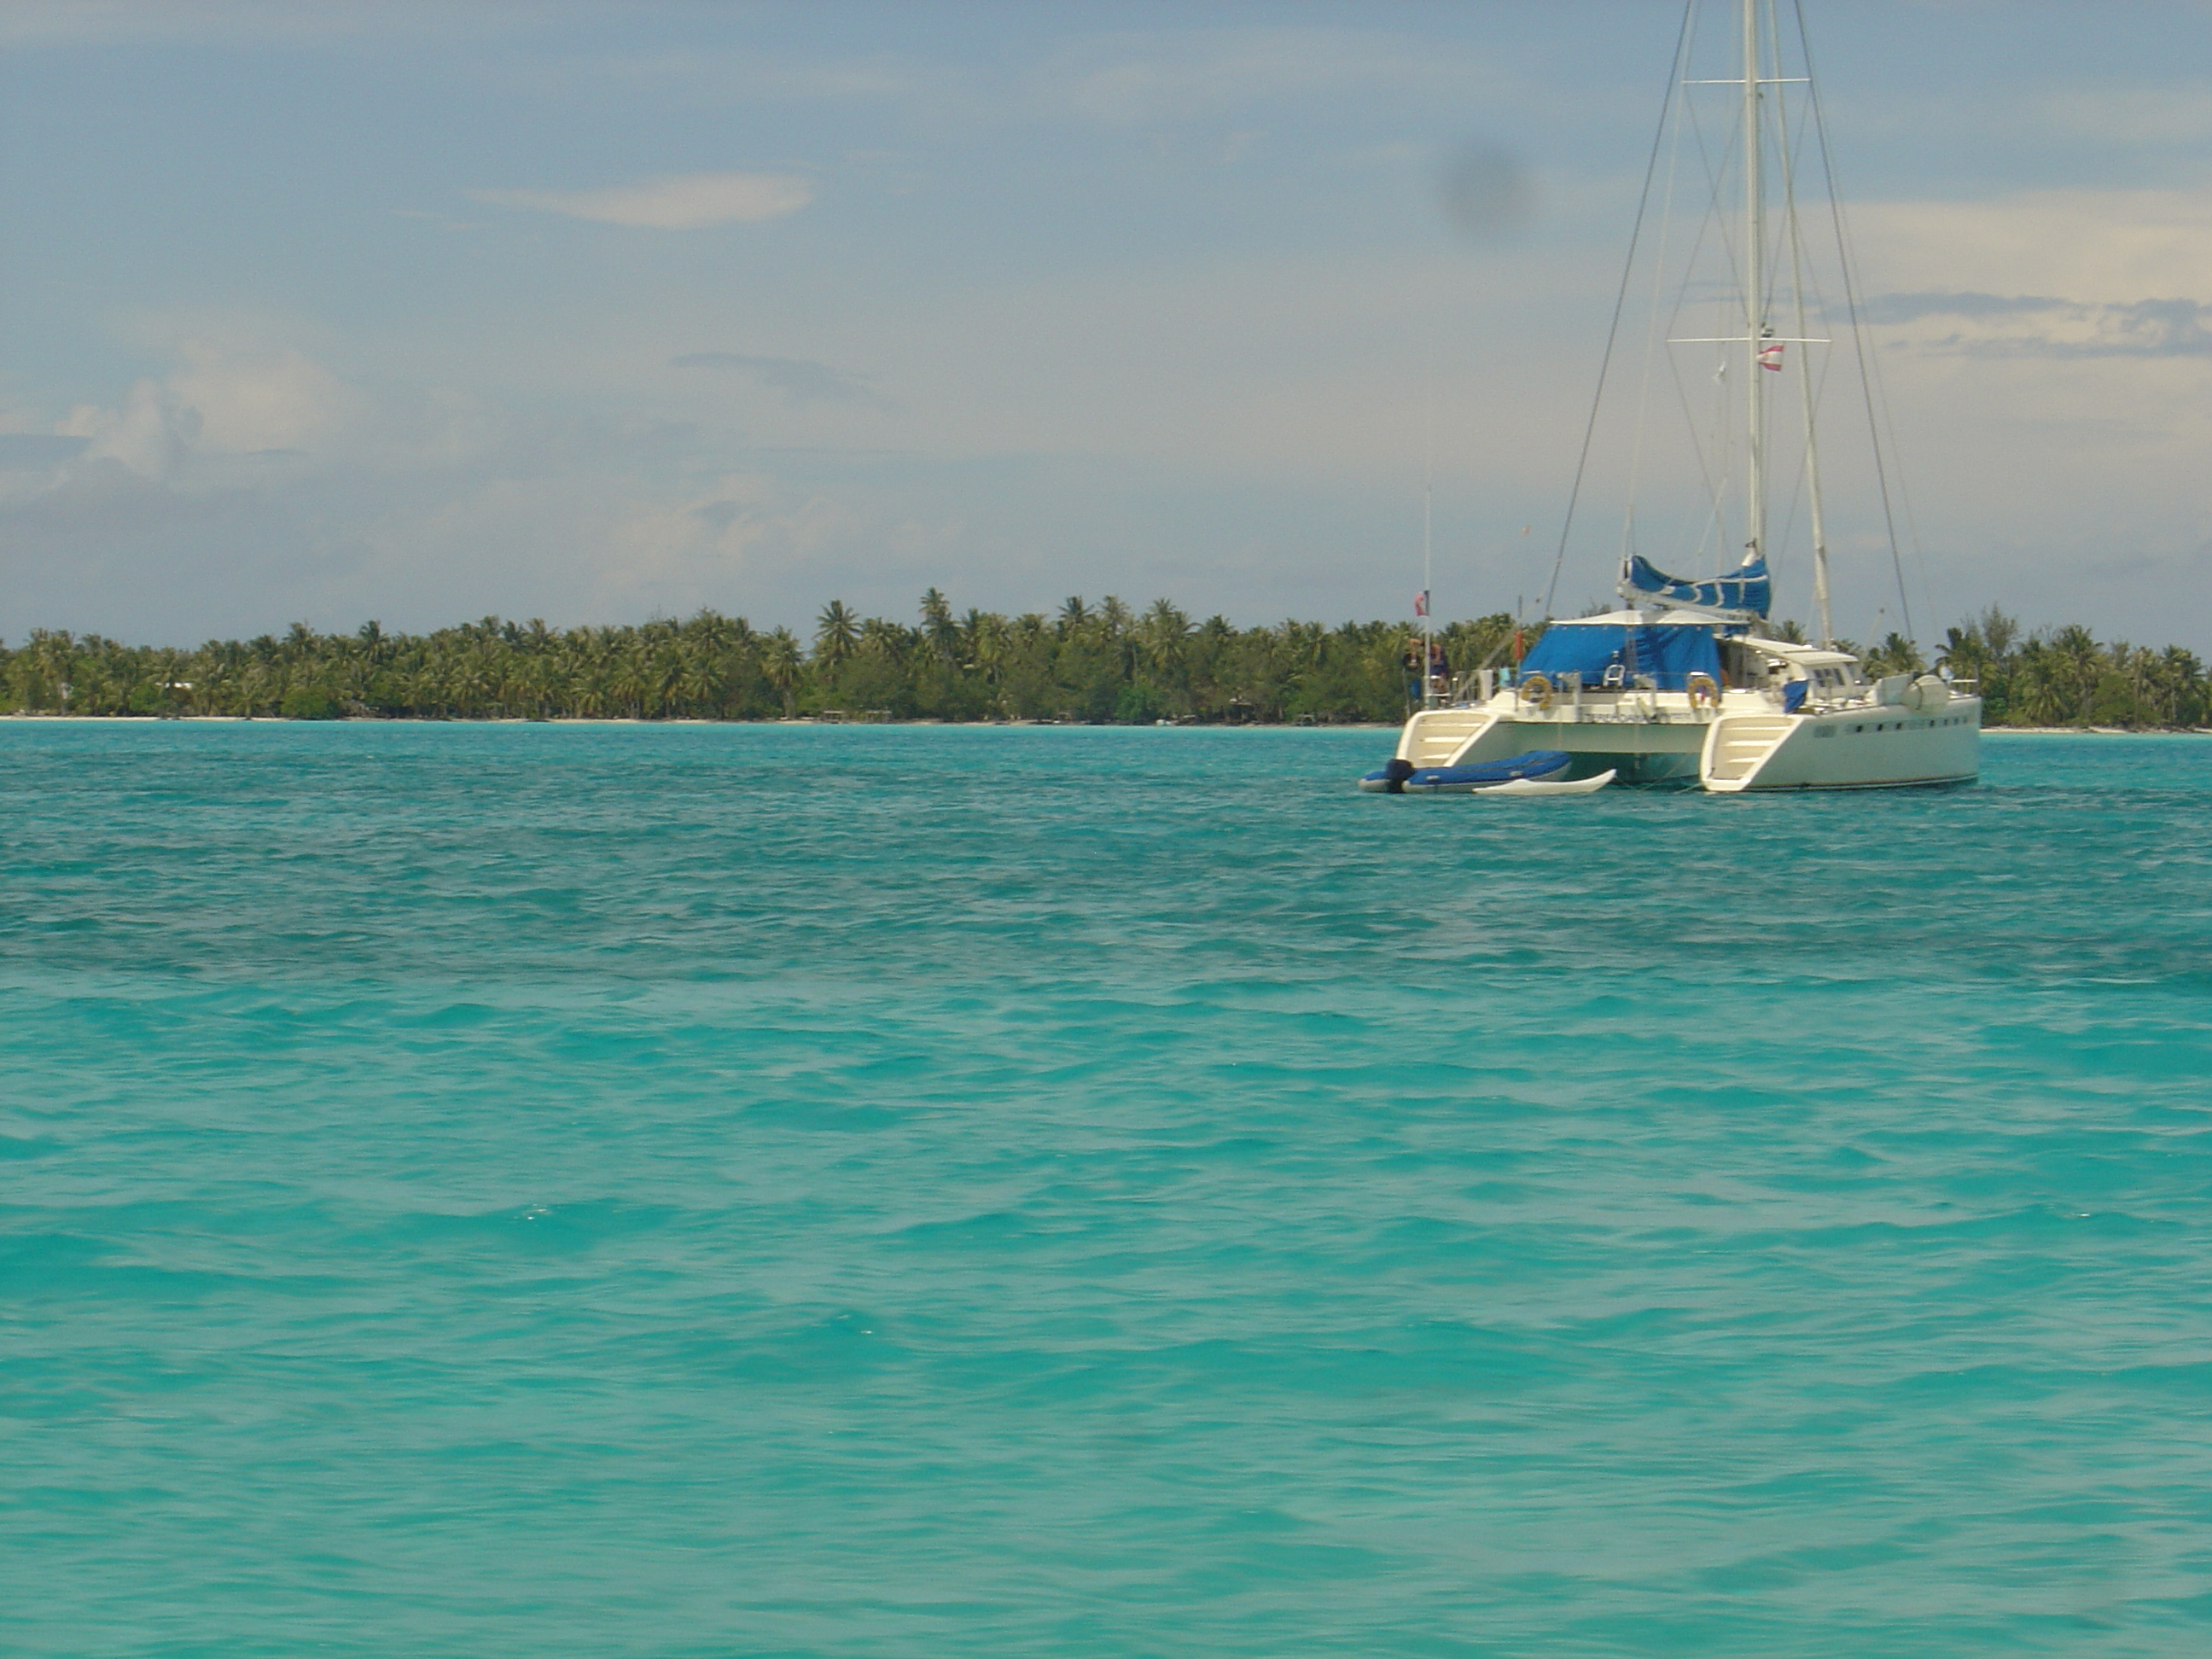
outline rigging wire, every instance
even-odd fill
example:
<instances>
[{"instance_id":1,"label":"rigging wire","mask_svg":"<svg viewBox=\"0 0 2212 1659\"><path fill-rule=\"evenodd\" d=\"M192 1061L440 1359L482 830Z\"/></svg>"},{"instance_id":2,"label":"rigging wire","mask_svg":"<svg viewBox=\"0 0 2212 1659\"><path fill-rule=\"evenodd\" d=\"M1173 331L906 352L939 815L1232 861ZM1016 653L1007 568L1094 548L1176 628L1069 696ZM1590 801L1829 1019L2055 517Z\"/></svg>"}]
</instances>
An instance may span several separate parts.
<instances>
[{"instance_id":1,"label":"rigging wire","mask_svg":"<svg viewBox=\"0 0 2212 1659\"><path fill-rule=\"evenodd\" d=\"M1888 472L1883 456L1881 425L1875 414L1875 371L1870 368L1861 322L1856 264L1845 228L1841 200L1837 190L1824 110L1814 73L1809 38L1806 29L1802 0L1793 0L1802 48L1806 58L1808 94L1842 271L1845 305L1863 394L1874 465L1907 639L1916 639L1896 528Z\"/></svg>"},{"instance_id":2,"label":"rigging wire","mask_svg":"<svg viewBox=\"0 0 2212 1659\"><path fill-rule=\"evenodd\" d=\"M1550 617L1595 430L1605 385L1633 270L1635 255L1650 202L1651 189L1682 64L1683 53L1695 9L1695 0L1685 0L1684 14L1668 74L1668 87L1649 157L1628 250L1601 362L1597 389L1579 453L1554 564L1546 592L1544 616Z\"/></svg>"},{"instance_id":3,"label":"rigging wire","mask_svg":"<svg viewBox=\"0 0 2212 1659\"><path fill-rule=\"evenodd\" d=\"M1680 328L1693 284L1688 280L1705 247L1708 236L1722 225L1725 216L1721 202L1723 177L1735 153L1738 138L1732 131L1716 161L1694 100L1682 97L1680 107L1695 140L1705 181L1706 198L1704 214L1682 267L1686 276L1666 322L1670 337ZM1727 477L1715 474L1715 457L1708 455L1705 441L1709 423L1692 410L1679 359L1670 351L1667 356L1670 376L1683 417L1683 431L1696 459L1710 506L1704 527L1689 546L1692 561L1703 556L1707 537L1714 534L1726 505ZM1723 231L1713 238L1730 285L1738 283L1735 248ZM1714 550L1717 570L1725 562L1721 550L1727 534L1723 526L1718 531ZM1716 416L1710 422L1710 432L1717 435L1723 424L1717 410L1727 400L1716 390ZM1663 282L1664 272L1655 272L1655 293ZM1719 440L1721 462L1726 463L1725 440Z\"/></svg>"},{"instance_id":4,"label":"rigging wire","mask_svg":"<svg viewBox=\"0 0 2212 1659\"><path fill-rule=\"evenodd\" d=\"M1766 0L1769 30L1773 41L1779 118L1777 125L1785 204L1784 220L1790 270L1790 286L1800 346L1799 383L1803 448L1789 512L1793 519L1801 492L1807 504L1814 599L1823 647L1831 645L1832 634L1824 513L1817 441L1818 392L1826 386L1825 368L1817 383L1814 374L1806 301L1808 283L1803 232L1796 200L1797 163L1802 151L1806 105L1801 101L1796 125L1797 143L1792 143L1792 124L1780 95L1783 49L1774 0Z\"/></svg>"},{"instance_id":5,"label":"rigging wire","mask_svg":"<svg viewBox=\"0 0 2212 1659\"><path fill-rule=\"evenodd\" d=\"M1906 535L1922 583L1923 600L1932 621L1935 607L1927 559L1918 528L1909 482L1900 464L1898 470L1897 493L1905 526ZM1893 456L1905 453L1897 439L1893 404L1889 398L1880 352L1875 352L1868 358L1872 372L1872 392ZM1911 631L1908 615L1908 634Z\"/></svg>"},{"instance_id":6,"label":"rigging wire","mask_svg":"<svg viewBox=\"0 0 2212 1659\"><path fill-rule=\"evenodd\" d=\"M1835 354L1822 354L1815 378L1810 353L1804 356L1807 452L1803 463L1803 477L1810 480L1814 494L1818 495L1820 477L1814 441L1818 416L1827 406L1828 387L1836 368ZM1834 312L1820 279L1820 266L1806 255L1802 221L1796 212L1793 198L1791 210L1792 263L1800 280L1800 334L1804 334L1803 302L1809 295L1813 312L1826 325ZM1785 176L1793 192L1796 176L1796 155L1802 155L1810 100L1801 104L1796 127L1797 137ZM1818 534L1814 535L1816 562L1823 544ZM1820 643L1832 646L1832 637L1824 637ZM1824 634L1832 635L1832 626L1824 627Z\"/></svg>"},{"instance_id":7,"label":"rigging wire","mask_svg":"<svg viewBox=\"0 0 2212 1659\"><path fill-rule=\"evenodd\" d=\"M1674 305L1665 320L1668 337L1679 329L1694 284L1686 278L1705 251L1705 240L1726 216L1721 210L1721 182L1736 150L1736 132L1730 131L1717 160L1705 137L1705 124L1698 118L1697 100L1677 93L1681 114L1677 118L1677 138L1686 121L1692 138L1697 140L1697 161L1705 172L1705 210L1681 265L1686 279L1674 292ZM1681 429L1697 461L1697 472L1705 486L1705 525L1686 548L1692 563L1705 556L1706 537L1713 534L1728 496L1728 475L1714 476L1714 459L1728 463L1728 447L1723 440L1719 458L1705 454L1705 431L1722 431L1724 424L1717 418L1705 423L1690 406L1690 392L1681 380L1681 361L1668 351L1666 362L1676 403L1681 409ZM1714 240L1731 284L1736 278L1736 250L1724 232ZM1666 282L1666 269L1652 271L1652 306ZM1721 546L1729 538L1723 530L1714 543L1714 568L1722 568ZM1674 202L1674 177L1668 174L1668 211ZM1689 51L1698 51L1693 33ZM1719 403L1726 403L1717 391L1713 392Z\"/></svg>"},{"instance_id":8,"label":"rigging wire","mask_svg":"<svg viewBox=\"0 0 2212 1659\"><path fill-rule=\"evenodd\" d=\"M1679 173L1683 121L1677 118L1671 125L1665 193L1661 210L1659 245L1653 261L1651 302L1649 307L1644 362L1632 429L1634 434L1622 529L1622 559L1625 567L1634 549L1634 517L1647 432L1654 360L1659 354L1662 291L1674 218L1674 186ZM1670 100L1680 95L1678 87L1670 93ZM1662 127L1668 125L1662 113Z\"/></svg>"}]
</instances>

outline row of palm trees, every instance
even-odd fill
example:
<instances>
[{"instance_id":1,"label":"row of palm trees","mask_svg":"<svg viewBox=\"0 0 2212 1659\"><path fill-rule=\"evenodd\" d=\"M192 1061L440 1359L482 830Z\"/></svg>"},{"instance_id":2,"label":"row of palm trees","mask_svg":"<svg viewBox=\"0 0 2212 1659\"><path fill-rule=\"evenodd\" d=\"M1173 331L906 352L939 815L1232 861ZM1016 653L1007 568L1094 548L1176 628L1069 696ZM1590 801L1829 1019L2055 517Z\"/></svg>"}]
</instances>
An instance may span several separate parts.
<instances>
[{"instance_id":1,"label":"row of palm trees","mask_svg":"<svg viewBox=\"0 0 2212 1659\"><path fill-rule=\"evenodd\" d=\"M1055 617L953 611L934 588L922 597L918 626L858 614L840 600L823 608L811 641L707 610L686 620L563 630L492 617L422 635L387 633L373 622L352 634L319 634L301 623L283 635L210 642L191 650L128 646L100 636L36 630L15 650L0 646L0 709L82 714L218 714L254 717L586 718L750 720L828 715L895 719L1330 723L1401 719L1408 695L1408 633L1401 624L1352 622L1335 628L1297 621L1239 629L1218 615L1197 621L1165 599L1139 614L1119 600L1068 599ZM1454 660L1472 663L1509 646L1514 624L1502 614L1438 630Z\"/></svg>"},{"instance_id":2,"label":"row of palm trees","mask_svg":"<svg viewBox=\"0 0 2212 1659\"><path fill-rule=\"evenodd\" d=\"M387 633L373 621L352 634L320 634L299 623L284 634L180 649L129 646L97 635L36 630L16 649L0 645L0 710L55 714L276 717L763 719L823 716L901 719L1329 723L1401 720L1418 684L1415 643L1402 623L1285 622L1239 629L1218 615L1197 622L1164 599L1138 613L1117 599L1068 599L1055 616L953 611L936 588L922 595L917 626L858 614L839 600L822 610L811 641L708 610L685 620L565 630L492 617L422 635ZM2204 667L2190 651L2100 642L2079 625L2031 633L1996 608L1948 632L1937 659L1981 685L1990 724L2193 726L2212 720ZM1500 613L1437 629L1449 663L1461 670L1509 660L1537 634ZM1893 635L1862 653L1873 672L1917 670L1927 665L1914 644Z\"/></svg>"},{"instance_id":3,"label":"row of palm trees","mask_svg":"<svg viewBox=\"0 0 2212 1659\"><path fill-rule=\"evenodd\" d=\"M2192 652L2174 644L2158 649L2119 640L2100 642L2077 623L2040 631L2024 630L2016 620L1993 605L1978 617L1948 630L1940 654L1954 673L1978 682L1985 703L1985 722L1991 725L2112 726L2145 728L2197 727L2212 723L2212 691L2204 665Z\"/></svg>"}]
</instances>

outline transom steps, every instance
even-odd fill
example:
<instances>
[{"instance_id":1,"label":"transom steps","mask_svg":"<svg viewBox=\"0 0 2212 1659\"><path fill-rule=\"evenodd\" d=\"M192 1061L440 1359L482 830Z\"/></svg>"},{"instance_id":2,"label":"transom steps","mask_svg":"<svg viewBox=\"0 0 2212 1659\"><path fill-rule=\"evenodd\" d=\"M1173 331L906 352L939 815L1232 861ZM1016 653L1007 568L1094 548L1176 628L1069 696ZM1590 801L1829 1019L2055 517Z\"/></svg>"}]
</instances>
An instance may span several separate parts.
<instances>
[{"instance_id":1,"label":"transom steps","mask_svg":"<svg viewBox=\"0 0 2212 1659\"><path fill-rule=\"evenodd\" d=\"M1794 723L1788 717L1735 716L1723 720L1713 738L1706 778L1709 781L1734 782L1749 776L1790 731Z\"/></svg>"},{"instance_id":2,"label":"transom steps","mask_svg":"<svg viewBox=\"0 0 2212 1659\"><path fill-rule=\"evenodd\" d=\"M1489 711L1480 708L1447 708L1422 711L1412 719L1402 754L1417 769L1449 766L1474 733L1491 720Z\"/></svg>"}]
</instances>

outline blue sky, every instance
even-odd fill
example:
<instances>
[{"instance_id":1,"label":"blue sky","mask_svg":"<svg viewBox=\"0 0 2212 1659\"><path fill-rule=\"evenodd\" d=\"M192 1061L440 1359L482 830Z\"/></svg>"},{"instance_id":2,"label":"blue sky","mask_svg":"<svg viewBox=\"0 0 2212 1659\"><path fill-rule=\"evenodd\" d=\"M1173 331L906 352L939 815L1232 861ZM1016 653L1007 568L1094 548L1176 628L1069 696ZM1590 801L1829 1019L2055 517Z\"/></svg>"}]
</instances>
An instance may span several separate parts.
<instances>
[{"instance_id":1,"label":"blue sky","mask_svg":"<svg viewBox=\"0 0 2212 1659\"><path fill-rule=\"evenodd\" d=\"M0 25L0 636L44 625L180 642L311 623L421 628L495 611L566 624L716 609L802 625L829 597L899 617L933 584L963 606L1046 610L1073 592L1262 618L1401 615L1419 579L1421 477L1434 453L1438 608L1451 615L1506 608L1543 592L1678 11L1668 0L1324 4L326 4L15 3ZM1908 575L1922 634L1994 599L2039 622L2211 648L2212 318L2212 8L1812 1L1809 7L1924 559ZM1839 630L1859 636L1897 620L1865 501L1836 501ZM1527 211L1474 235L1441 209L1438 179L1470 150L1515 158ZM1596 532L1569 551L1566 608L1607 591L1613 544ZM1782 608L1805 614L1804 575L1784 561Z\"/></svg>"}]
</instances>

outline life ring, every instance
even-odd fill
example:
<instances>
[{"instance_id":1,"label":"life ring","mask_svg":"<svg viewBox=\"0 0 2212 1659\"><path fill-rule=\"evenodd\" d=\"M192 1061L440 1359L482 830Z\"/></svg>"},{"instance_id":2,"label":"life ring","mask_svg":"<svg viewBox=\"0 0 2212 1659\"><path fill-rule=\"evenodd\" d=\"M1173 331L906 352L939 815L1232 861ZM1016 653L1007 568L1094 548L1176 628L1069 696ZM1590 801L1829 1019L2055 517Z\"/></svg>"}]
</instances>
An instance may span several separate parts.
<instances>
[{"instance_id":1,"label":"life ring","mask_svg":"<svg viewBox=\"0 0 2212 1659\"><path fill-rule=\"evenodd\" d=\"M1547 676L1540 672L1527 676L1517 683L1516 690L1519 699L1540 710L1547 710L1553 702L1555 689Z\"/></svg>"},{"instance_id":2,"label":"life ring","mask_svg":"<svg viewBox=\"0 0 2212 1659\"><path fill-rule=\"evenodd\" d=\"M1685 684L1689 702L1693 710L1702 705L1717 710L1721 702L1721 688L1712 677L1701 672L1691 673Z\"/></svg>"}]
</instances>

